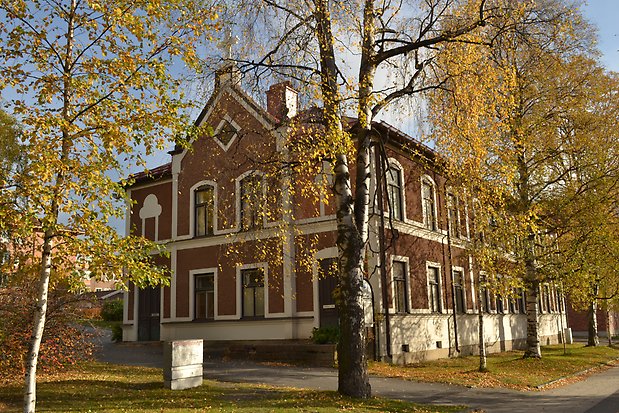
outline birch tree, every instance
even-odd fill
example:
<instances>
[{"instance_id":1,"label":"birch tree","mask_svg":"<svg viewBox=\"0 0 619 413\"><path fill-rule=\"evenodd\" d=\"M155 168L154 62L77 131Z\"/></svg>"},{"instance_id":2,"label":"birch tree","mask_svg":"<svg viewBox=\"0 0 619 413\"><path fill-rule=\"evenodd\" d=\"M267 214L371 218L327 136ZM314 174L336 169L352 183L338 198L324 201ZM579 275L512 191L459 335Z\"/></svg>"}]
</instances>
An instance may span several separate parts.
<instances>
[{"instance_id":1,"label":"birch tree","mask_svg":"<svg viewBox=\"0 0 619 413\"><path fill-rule=\"evenodd\" d=\"M24 412L34 412L36 400L36 371L40 344L45 325L50 282L72 272L62 271L74 265L72 258L80 255L90 257L90 269L96 277L118 277L119 283L126 282L125 273L138 287L168 282L162 270L154 267L147 258L158 247L138 237L121 238L107 223L110 218L123 216L124 211L122 187L126 182L114 178L126 174L126 165L132 163L143 164L138 147L143 147L146 153L163 148L170 137L186 130L187 118L182 114L186 106L178 74L188 69L199 69L195 43L209 36L215 28L216 11L207 1L87 0L1 0L0 5L0 90L7 94L8 108L22 125L23 154L26 158L26 168L14 177L15 188L2 188L0 202L17 195L26 201L18 208L10 209L2 218L2 226L11 225L19 237L34 240L36 247L29 257L39 270L38 295L34 304L33 331L25 368ZM80 279L68 279L75 284Z\"/></svg>"},{"instance_id":2,"label":"birch tree","mask_svg":"<svg viewBox=\"0 0 619 413\"><path fill-rule=\"evenodd\" d=\"M559 188L574 171L570 168L559 167L564 160L573 156L573 147L566 145L559 128L563 112L572 98L586 94L583 82L591 72L578 73L568 69L576 62L574 56L586 51L593 35L574 5L545 0L533 8L521 7L502 23L512 29L497 33L492 27L470 42L488 42L490 47L483 49L461 44L445 48L441 59L450 81L444 91L433 96L433 117L438 145L451 161L451 176L477 197L476 224L481 230L477 239L480 265L490 270L495 265L509 260L515 264L511 270L512 280L522 280L526 289L527 337L525 357L540 358L538 293L542 282L551 280L549 271L552 267L554 232L551 217L554 213L550 205L560 194ZM565 73L573 74L569 82Z\"/></svg>"}]
</instances>

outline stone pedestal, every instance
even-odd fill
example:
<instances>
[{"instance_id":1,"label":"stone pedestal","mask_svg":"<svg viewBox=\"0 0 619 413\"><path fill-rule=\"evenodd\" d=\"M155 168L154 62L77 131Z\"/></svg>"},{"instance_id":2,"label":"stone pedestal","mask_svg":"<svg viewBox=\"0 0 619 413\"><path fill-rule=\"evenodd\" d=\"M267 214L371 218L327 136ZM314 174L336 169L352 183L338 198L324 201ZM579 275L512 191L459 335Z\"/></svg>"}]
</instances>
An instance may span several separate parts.
<instances>
[{"instance_id":1,"label":"stone pedestal","mask_svg":"<svg viewBox=\"0 0 619 413\"><path fill-rule=\"evenodd\" d=\"M164 345L164 360L163 368L164 384L167 389L178 390L201 386L203 379L203 340L198 339L196 340L183 340L167 342Z\"/></svg>"},{"instance_id":2,"label":"stone pedestal","mask_svg":"<svg viewBox=\"0 0 619 413\"><path fill-rule=\"evenodd\" d=\"M572 328L565 328L564 331L565 343L568 344L573 344Z\"/></svg>"}]
</instances>

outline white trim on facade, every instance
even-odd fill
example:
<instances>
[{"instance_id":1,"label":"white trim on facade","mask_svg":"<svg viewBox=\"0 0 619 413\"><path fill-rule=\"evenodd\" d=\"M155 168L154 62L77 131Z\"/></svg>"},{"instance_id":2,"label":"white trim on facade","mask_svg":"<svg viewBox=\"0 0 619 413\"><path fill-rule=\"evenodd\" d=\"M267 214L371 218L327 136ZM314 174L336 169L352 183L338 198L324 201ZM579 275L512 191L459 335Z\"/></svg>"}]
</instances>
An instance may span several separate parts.
<instances>
[{"instance_id":1,"label":"white trim on facade","mask_svg":"<svg viewBox=\"0 0 619 413\"><path fill-rule=\"evenodd\" d=\"M404 222L407 222L407 214L406 191L406 186L404 176L404 168L398 160L391 157L387 159L387 164L388 168L394 167L398 172L400 183L401 210L402 216L401 220L394 218L394 221L397 220ZM385 216L391 216L391 211L389 210L385 212ZM387 194L388 205L390 205L388 197L388 191Z\"/></svg>"},{"instance_id":2,"label":"white trim on facade","mask_svg":"<svg viewBox=\"0 0 619 413\"><path fill-rule=\"evenodd\" d=\"M188 238L195 238L195 192L199 187L207 185L213 187L213 234L209 235L219 235L218 228L218 187L216 182L211 180L203 180L192 185L189 191L190 200L189 205L189 233Z\"/></svg>"},{"instance_id":3,"label":"white trim on facade","mask_svg":"<svg viewBox=\"0 0 619 413\"><path fill-rule=\"evenodd\" d=\"M241 126L236 122L226 113L216 128L213 134L213 138L218 145L227 153L228 150L236 139L238 135L241 130ZM217 135L228 122L236 131L227 144L224 143L218 139Z\"/></svg>"},{"instance_id":4,"label":"white trim on facade","mask_svg":"<svg viewBox=\"0 0 619 413\"><path fill-rule=\"evenodd\" d=\"M214 278L213 280L214 284L214 320L218 320L218 299L218 267L210 267L208 268L194 269L189 271L189 317L191 320L195 320L195 275L203 275L207 274L212 273Z\"/></svg>"},{"instance_id":5,"label":"white trim on facade","mask_svg":"<svg viewBox=\"0 0 619 413\"><path fill-rule=\"evenodd\" d=\"M422 226L427 230L440 233L441 231L438 212L438 200L437 195L438 187L436 183L432 177L426 174L422 174L420 178L420 189L421 187L420 195L422 210ZM435 229L430 229L425 226L425 218L428 213L424 204L423 199L423 188L424 180L428 180L432 187L433 206L434 212L433 210L434 223Z\"/></svg>"},{"instance_id":6,"label":"white trim on facade","mask_svg":"<svg viewBox=\"0 0 619 413\"><path fill-rule=\"evenodd\" d=\"M446 307L444 298L442 281L443 277L442 268L441 264L431 261L427 261L425 266L426 270L426 282L428 305L427 311L432 314L439 314L446 313ZM439 304L439 313L432 312L431 301L430 285L429 272L429 268L438 268L438 282Z\"/></svg>"},{"instance_id":7,"label":"white trim on facade","mask_svg":"<svg viewBox=\"0 0 619 413\"><path fill-rule=\"evenodd\" d=\"M239 265L236 266L236 300L236 310L235 319L243 319L242 312L242 299L243 301L242 292L243 289L242 284L242 279L241 274L243 270L260 268L263 270L264 280L264 318L273 318L273 314L269 312L269 291L268 262L257 262L255 263L251 263ZM282 313L273 313L277 315ZM232 315L231 317L225 319L232 319Z\"/></svg>"},{"instance_id":8,"label":"white trim on facade","mask_svg":"<svg viewBox=\"0 0 619 413\"><path fill-rule=\"evenodd\" d=\"M410 258L407 256L391 255L389 258L390 265L390 269L391 295L392 299L389 308L390 313L396 314L403 315L409 314L412 307L411 299L410 276ZM395 299L393 265L393 261L405 263L405 296L406 300L405 307L405 311L398 313L395 307Z\"/></svg>"}]
</instances>

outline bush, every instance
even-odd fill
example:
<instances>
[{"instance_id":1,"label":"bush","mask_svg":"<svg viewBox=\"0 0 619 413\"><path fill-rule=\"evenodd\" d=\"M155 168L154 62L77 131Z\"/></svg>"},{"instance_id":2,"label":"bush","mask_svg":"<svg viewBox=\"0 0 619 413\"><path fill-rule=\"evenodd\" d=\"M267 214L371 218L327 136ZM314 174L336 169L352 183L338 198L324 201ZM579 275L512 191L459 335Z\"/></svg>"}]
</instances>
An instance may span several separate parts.
<instances>
[{"instance_id":1,"label":"bush","mask_svg":"<svg viewBox=\"0 0 619 413\"><path fill-rule=\"evenodd\" d=\"M123 321L123 300L112 300L104 302L101 312L101 317L106 321Z\"/></svg>"},{"instance_id":2,"label":"bush","mask_svg":"<svg viewBox=\"0 0 619 413\"><path fill-rule=\"evenodd\" d=\"M81 360L89 358L92 354L93 345L86 330L75 323L81 302L80 298L64 289L57 287L50 292L48 299L48 308L46 324L39 354L39 367L42 372L53 372L63 370L67 366ZM31 334L37 285L35 281L26 280L19 286L0 289L0 358L0 383L14 380L23 376L24 370L24 364L27 354Z\"/></svg>"},{"instance_id":3,"label":"bush","mask_svg":"<svg viewBox=\"0 0 619 413\"><path fill-rule=\"evenodd\" d=\"M339 339L339 327L321 327L319 328L314 328L312 332L311 340L317 344L324 344L331 343L336 344Z\"/></svg>"},{"instance_id":4,"label":"bush","mask_svg":"<svg viewBox=\"0 0 619 413\"><path fill-rule=\"evenodd\" d=\"M122 341L122 334L123 336L122 325L119 323L114 323L111 328L112 334L112 341L114 342L118 342Z\"/></svg>"}]
</instances>

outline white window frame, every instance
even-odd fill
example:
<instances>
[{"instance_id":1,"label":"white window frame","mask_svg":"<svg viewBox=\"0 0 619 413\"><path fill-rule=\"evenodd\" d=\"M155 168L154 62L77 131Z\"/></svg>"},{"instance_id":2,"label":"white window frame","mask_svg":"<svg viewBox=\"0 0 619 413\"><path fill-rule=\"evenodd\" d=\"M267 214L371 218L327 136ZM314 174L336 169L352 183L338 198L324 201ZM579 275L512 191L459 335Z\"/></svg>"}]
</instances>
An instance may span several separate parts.
<instances>
[{"instance_id":1,"label":"white window frame","mask_svg":"<svg viewBox=\"0 0 619 413\"><path fill-rule=\"evenodd\" d=\"M199 187L208 185L213 187L213 235L219 235L218 226L218 191L217 182L210 180L203 180L194 184L190 189L189 216L189 223L190 227L189 230L190 238L195 238L195 192Z\"/></svg>"},{"instance_id":2,"label":"white window frame","mask_svg":"<svg viewBox=\"0 0 619 413\"><path fill-rule=\"evenodd\" d=\"M273 317L273 314L269 312L269 287L268 264L267 262L259 262L257 263L251 263L236 266L236 284L237 288L236 295L236 319L243 319L243 310L242 305L243 295L242 274L243 270L258 269L262 269L264 276L264 319ZM255 317L257 318L245 319L248 320L259 320L263 317Z\"/></svg>"},{"instance_id":3,"label":"white window frame","mask_svg":"<svg viewBox=\"0 0 619 413\"><path fill-rule=\"evenodd\" d=\"M427 310L432 314L442 314L446 312L445 304L443 295L442 276L442 267L439 263L428 261L426 261L426 283L427 291L428 305ZM439 305L439 311L437 312L432 311L431 288L430 284L429 271L430 268L436 268L438 271L438 283Z\"/></svg>"},{"instance_id":4,"label":"white window frame","mask_svg":"<svg viewBox=\"0 0 619 413\"><path fill-rule=\"evenodd\" d=\"M218 267L211 267L207 268L194 269L189 271L189 315L188 319L193 321L195 318L195 276L209 273L213 273L214 291L214 320L226 319L230 319L230 316L219 316L218 311Z\"/></svg>"},{"instance_id":5,"label":"white window frame","mask_svg":"<svg viewBox=\"0 0 619 413\"><path fill-rule=\"evenodd\" d=\"M421 176L420 185L420 195L422 210L422 224L425 229L429 231L439 231L440 229L438 218L437 192L437 186L435 181L429 175L425 174ZM434 224L434 228L429 228L425 225L427 213L425 203L423 197L423 185L426 180L431 184L432 188L433 209Z\"/></svg>"},{"instance_id":6,"label":"white window frame","mask_svg":"<svg viewBox=\"0 0 619 413\"><path fill-rule=\"evenodd\" d=\"M261 183L262 195L265 200L267 199L265 176L264 172L257 170L249 170L239 175L235 180L235 187L236 209L236 231L242 231L241 224L241 181L250 175L259 176ZM261 228L253 228L256 230L266 228L267 221L266 218L266 210L261 215L262 220L262 224Z\"/></svg>"},{"instance_id":7,"label":"white window frame","mask_svg":"<svg viewBox=\"0 0 619 413\"><path fill-rule=\"evenodd\" d=\"M226 153L236 139L241 129L240 125L233 120L228 114L225 114L214 131L213 138L218 145L225 151ZM217 138L218 133L222 130L226 123L228 123L237 131L226 145Z\"/></svg>"},{"instance_id":8,"label":"white window frame","mask_svg":"<svg viewBox=\"0 0 619 413\"><path fill-rule=\"evenodd\" d=\"M391 298L390 313L399 314L410 314L412 306L411 305L410 270L410 264L409 257L396 255L390 255L390 282ZM396 312L395 299L395 288L393 265L394 261L403 262L405 268L404 272L405 280L405 307L404 311L400 312Z\"/></svg>"},{"instance_id":9,"label":"white window frame","mask_svg":"<svg viewBox=\"0 0 619 413\"><path fill-rule=\"evenodd\" d=\"M458 266L452 266L452 278L451 276L452 281L455 280L455 272L461 272L461 279L462 297L463 311L457 313L462 314L466 314L469 312L468 307L467 296L466 279L464 267ZM455 289L452 285L452 294ZM451 298L455 300L455 295Z\"/></svg>"},{"instance_id":10,"label":"white window frame","mask_svg":"<svg viewBox=\"0 0 619 413\"><path fill-rule=\"evenodd\" d=\"M404 175L404 169L400 162L393 158L388 158L387 163L387 168L390 169L392 168L398 170L398 172L400 183L401 213L402 215L400 219L393 218L398 221L403 222L407 221L406 195ZM389 197L388 184L385 182L388 205L390 207L391 203ZM389 208L389 215L391 215L391 211Z\"/></svg>"}]
</instances>

